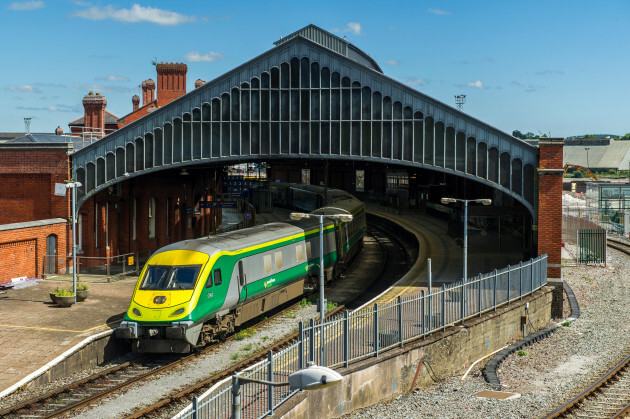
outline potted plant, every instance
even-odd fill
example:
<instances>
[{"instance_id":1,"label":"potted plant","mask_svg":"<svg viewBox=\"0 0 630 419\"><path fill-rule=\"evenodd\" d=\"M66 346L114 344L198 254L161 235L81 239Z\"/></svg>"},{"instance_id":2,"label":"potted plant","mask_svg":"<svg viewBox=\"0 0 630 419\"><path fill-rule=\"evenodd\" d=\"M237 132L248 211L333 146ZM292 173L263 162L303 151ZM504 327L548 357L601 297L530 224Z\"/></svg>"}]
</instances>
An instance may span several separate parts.
<instances>
[{"instance_id":1,"label":"potted plant","mask_svg":"<svg viewBox=\"0 0 630 419\"><path fill-rule=\"evenodd\" d=\"M63 289L57 289L54 291L56 303L63 307L69 307L75 303L75 296L71 289L61 288Z\"/></svg>"},{"instance_id":2,"label":"potted plant","mask_svg":"<svg viewBox=\"0 0 630 419\"><path fill-rule=\"evenodd\" d=\"M77 293L77 302L83 302L88 296L88 284L84 283L80 283L76 285Z\"/></svg>"},{"instance_id":3,"label":"potted plant","mask_svg":"<svg viewBox=\"0 0 630 419\"><path fill-rule=\"evenodd\" d=\"M57 288L49 293L50 298L53 303L57 303L56 296L58 295L56 294L60 292L60 290L57 286Z\"/></svg>"}]
</instances>

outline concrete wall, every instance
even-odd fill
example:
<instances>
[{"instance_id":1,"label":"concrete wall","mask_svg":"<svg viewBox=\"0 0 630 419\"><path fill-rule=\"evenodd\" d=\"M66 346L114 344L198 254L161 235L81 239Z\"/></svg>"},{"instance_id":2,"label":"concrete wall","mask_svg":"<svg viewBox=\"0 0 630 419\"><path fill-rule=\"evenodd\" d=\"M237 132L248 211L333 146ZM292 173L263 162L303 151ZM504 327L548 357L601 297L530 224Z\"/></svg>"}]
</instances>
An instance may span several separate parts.
<instances>
[{"instance_id":1,"label":"concrete wall","mask_svg":"<svg viewBox=\"0 0 630 419\"><path fill-rule=\"evenodd\" d=\"M451 327L426 339L406 344L403 348L397 348L382 354L377 358L370 358L345 369L338 370L344 377L341 385L333 386L322 390L300 393L276 410L274 416L289 419L296 418L317 419L325 417L337 417L374 404L391 400L410 390L421 360L423 364L419 371L415 387L434 384L426 366L428 364L439 379L456 374L462 374L476 360L514 341L522 338L521 317L526 314L526 303L530 302L528 312L531 324L537 329L543 328L551 318L552 289L547 287L533 295L477 318L468 320L462 325Z\"/></svg>"}]
</instances>

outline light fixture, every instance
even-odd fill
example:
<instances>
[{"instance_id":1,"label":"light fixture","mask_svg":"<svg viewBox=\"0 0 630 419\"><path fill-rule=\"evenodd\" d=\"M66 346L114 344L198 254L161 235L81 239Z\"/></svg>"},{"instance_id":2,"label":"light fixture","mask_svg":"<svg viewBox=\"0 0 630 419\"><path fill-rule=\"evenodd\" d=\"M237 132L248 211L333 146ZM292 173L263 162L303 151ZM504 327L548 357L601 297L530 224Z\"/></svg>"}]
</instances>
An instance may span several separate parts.
<instances>
[{"instance_id":1,"label":"light fixture","mask_svg":"<svg viewBox=\"0 0 630 419\"><path fill-rule=\"evenodd\" d=\"M181 176L187 176L190 174L188 173L186 168L182 168L179 174Z\"/></svg>"}]
</instances>

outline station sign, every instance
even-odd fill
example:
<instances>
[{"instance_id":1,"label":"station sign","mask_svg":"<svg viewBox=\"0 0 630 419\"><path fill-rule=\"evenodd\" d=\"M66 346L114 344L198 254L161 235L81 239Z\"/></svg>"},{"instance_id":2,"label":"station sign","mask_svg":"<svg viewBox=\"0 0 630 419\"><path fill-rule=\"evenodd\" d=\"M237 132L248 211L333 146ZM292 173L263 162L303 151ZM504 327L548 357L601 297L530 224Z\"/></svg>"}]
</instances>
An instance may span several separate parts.
<instances>
[{"instance_id":1,"label":"station sign","mask_svg":"<svg viewBox=\"0 0 630 419\"><path fill-rule=\"evenodd\" d=\"M222 208L220 209L227 208L233 208L233 209L237 208L237 202L235 201L199 201L199 208L202 209L213 209Z\"/></svg>"},{"instance_id":2,"label":"station sign","mask_svg":"<svg viewBox=\"0 0 630 419\"><path fill-rule=\"evenodd\" d=\"M224 177L223 182L223 192L230 193L233 198L241 198L249 196L250 192L254 187L254 180L250 179L245 179L243 175L229 175Z\"/></svg>"}]
</instances>

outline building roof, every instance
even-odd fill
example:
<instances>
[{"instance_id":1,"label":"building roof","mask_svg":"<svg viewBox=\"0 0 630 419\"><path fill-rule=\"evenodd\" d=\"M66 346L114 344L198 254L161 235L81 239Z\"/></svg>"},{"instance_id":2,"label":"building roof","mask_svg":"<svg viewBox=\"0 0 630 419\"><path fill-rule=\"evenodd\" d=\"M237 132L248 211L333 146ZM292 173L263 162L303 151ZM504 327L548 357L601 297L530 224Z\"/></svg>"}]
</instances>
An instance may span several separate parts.
<instances>
[{"instance_id":1,"label":"building roof","mask_svg":"<svg viewBox=\"0 0 630 419\"><path fill-rule=\"evenodd\" d=\"M119 118L106 110L105 111L105 124L117 124ZM73 121L68 124L70 126L84 126L85 122L84 121L84 116Z\"/></svg>"},{"instance_id":2,"label":"building roof","mask_svg":"<svg viewBox=\"0 0 630 419\"><path fill-rule=\"evenodd\" d=\"M565 143L563 150L563 157L564 163L574 164L593 169L604 170L609 169L628 170L630 163L630 141L617 141L601 142L597 145L585 144L574 145Z\"/></svg>"},{"instance_id":3,"label":"building roof","mask_svg":"<svg viewBox=\"0 0 630 419\"><path fill-rule=\"evenodd\" d=\"M67 223L67 220L62 218L55 218L51 219L47 219L34 221L7 224L0 225L0 231L14 230L33 227L38 227L42 226L58 224L63 223Z\"/></svg>"},{"instance_id":4,"label":"building roof","mask_svg":"<svg viewBox=\"0 0 630 419\"><path fill-rule=\"evenodd\" d=\"M370 57L370 55L364 52L357 47L346 40L339 37L312 24L303 28L284 37L274 43L277 46L281 45L298 36L303 37L361 64L381 73L383 72L375 60Z\"/></svg>"},{"instance_id":5,"label":"building roof","mask_svg":"<svg viewBox=\"0 0 630 419\"><path fill-rule=\"evenodd\" d=\"M4 142L4 144L15 144L19 143L26 144L59 144L63 143L68 144L72 144L75 151L80 149L95 141L94 140L82 138L81 136L64 134L61 135L49 134L28 133Z\"/></svg>"}]
</instances>

